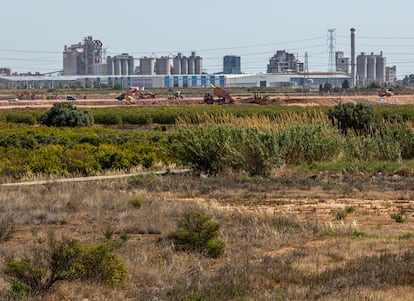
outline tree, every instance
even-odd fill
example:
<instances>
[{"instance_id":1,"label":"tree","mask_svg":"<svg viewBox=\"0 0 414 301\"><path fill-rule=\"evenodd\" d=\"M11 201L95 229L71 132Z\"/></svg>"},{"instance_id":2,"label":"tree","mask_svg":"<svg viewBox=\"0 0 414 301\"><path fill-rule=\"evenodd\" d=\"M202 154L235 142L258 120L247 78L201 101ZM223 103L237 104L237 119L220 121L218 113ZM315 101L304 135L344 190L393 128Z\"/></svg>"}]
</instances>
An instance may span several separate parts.
<instances>
[{"instance_id":1,"label":"tree","mask_svg":"<svg viewBox=\"0 0 414 301\"><path fill-rule=\"evenodd\" d=\"M403 86L413 86L414 84L414 74L409 74L411 75L406 75L403 80L402 82Z\"/></svg>"},{"instance_id":2,"label":"tree","mask_svg":"<svg viewBox=\"0 0 414 301\"><path fill-rule=\"evenodd\" d=\"M332 109L328 110L328 116L331 120L333 125L337 124L337 126L345 136L347 133L348 129L353 129L356 135L360 135L366 133L368 133L372 125L375 120L373 108L368 105L363 103L359 103L356 105L352 103L345 103L343 104L338 104Z\"/></svg>"},{"instance_id":3,"label":"tree","mask_svg":"<svg viewBox=\"0 0 414 301\"><path fill-rule=\"evenodd\" d=\"M333 91L333 87L331 83L325 83L323 87L323 91L326 92L331 92Z\"/></svg>"},{"instance_id":4,"label":"tree","mask_svg":"<svg viewBox=\"0 0 414 301\"><path fill-rule=\"evenodd\" d=\"M342 89L346 90L350 88L349 82L347 79L343 81L342 85Z\"/></svg>"},{"instance_id":5,"label":"tree","mask_svg":"<svg viewBox=\"0 0 414 301\"><path fill-rule=\"evenodd\" d=\"M93 123L93 119L88 111L81 111L76 108L73 103L67 102L62 103L55 103L52 108L41 117L40 123L48 126L65 127L70 127L91 126Z\"/></svg>"}]
</instances>

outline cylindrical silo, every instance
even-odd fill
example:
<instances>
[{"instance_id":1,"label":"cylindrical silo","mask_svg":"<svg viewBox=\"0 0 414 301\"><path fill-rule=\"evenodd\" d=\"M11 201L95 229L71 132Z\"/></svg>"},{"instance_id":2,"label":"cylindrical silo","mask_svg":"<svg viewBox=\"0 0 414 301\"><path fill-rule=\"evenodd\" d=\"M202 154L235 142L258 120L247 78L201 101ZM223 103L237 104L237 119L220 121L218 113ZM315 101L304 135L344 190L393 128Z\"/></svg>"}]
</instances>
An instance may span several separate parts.
<instances>
[{"instance_id":1,"label":"cylindrical silo","mask_svg":"<svg viewBox=\"0 0 414 301\"><path fill-rule=\"evenodd\" d=\"M127 75L129 74L128 63L128 59L123 56L122 55L120 59L121 63L121 75Z\"/></svg>"},{"instance_id":2,"label":"cylindrical silo","mask_svg":"<svg viewBox=\"0 0 414 301\"><path fill-rule=\"evenodd\" d=\"M367 56L363 53L357 57L357 72L360 86L361 85L365 85L367 78Z\"/></svg>"},{"instance_id":3,"label":"cylindrical silo","mask_svg":"<svg viewBox=\"0 0 414 301\"><path fill-rule=\"evenodd\" d=\"M170 63L170 59L171 58L167 57L156 58L156 74L165 75L169 75L171 72Z\"/></svg>"},{"instance_id":4,"label":"cylindrical silo","mask_svg":"<svg viewBox=\"0 0 414 301\"><path fill-rule=\"evenodd\" d=\"M128 61L128 71L129 69L128 75L133 75L135 72L135 62L133 57L131 56L129 56Z\"/></svg>"},{"instance_id":5,"label":"cylindrical silo","mask_svg":"<svg viewBox=\"0 0 414 301\"><path fill-rule=\"evenodd\" d=\"M181 60L182 58L181 53L177 53L179 54L174 58L173 63L173 72L171 73L176 74L181 74Z\"/></svg>"},{"instance_id":6,"label":"cylindrical silo","mask_svg":"<svg viewBox=\"0 0 414 301\"><path fill-rule=\"evenodd\" d=\"M367 79L368 83L375 81L376 81L376 57L372 52L367 58Z\"/></svg>"},{"instance_id":7,"label":"cylindrical silo","mask_svg":"<svg viewBox=\"0 0 414 301\"><path fill-rule=\"evenodd\" d=\"M149 58L145 57L140 59L140 71L142 75L153 75L155 72L155 58Z\"/></svg>"},{"instance_id":8,"label":"cylindrical silo","mask_svg":"<svg viewBox=\"0 0 414 301\"><path fill-rule=\"evenodd\" d=\"M381 55L377 56L376 61L376 77L377 81L381 84L385 82L386 72L386 58L383 57L381 52Z\"/></svg>"},{"instance_id":9,"label":"cylindrical silo","mask_svg":"<svg viewBox=\"0 0 414 301\"><path fill-rule=\"evenodd\" d=\"M114 75L119 75L123 74L121 72L122 69L121 64L121 60L117 57L115 57L114 60Z\"/></svg>"},{"instance_id":10,"label":"cylindrical silo","mask_svg":"<svg viewBox=\"0 0 414 301\"><path fill-rule=\"evenodd\" d=\"M181 60L181 74L188 74L188 58L185 56L183 56Z\"/></svg>"},{"instance_id":11,"label":"cylindrical silo","mask_svg":"<svg viewBox=\"0 0 414 301\"><path fill-rule=\"evenodd\" d=\"M114 63L113 59L109 56L107 58L107 74L110 75L114 75Z\"/></svg>"},{"instance_id":12,"label":"cylindrical silo","mask_svg":"<svg viewBox=\"0 0 414 301\"><path fill-rule=\"evenodd\" d=\"M199 56L197 56L195 60L195 74L202 74L202 58Z\"/></svg>"},{"instance_id":13,"label":"cylindrical silo","mask_svg":"<svg viewBox=\"0 0 414 301\"><path fill-rule=\"evenodd\" d=\"M195 74L195 56L190 56L188 59L188 74Z\"/></svg>"}]
</instances>

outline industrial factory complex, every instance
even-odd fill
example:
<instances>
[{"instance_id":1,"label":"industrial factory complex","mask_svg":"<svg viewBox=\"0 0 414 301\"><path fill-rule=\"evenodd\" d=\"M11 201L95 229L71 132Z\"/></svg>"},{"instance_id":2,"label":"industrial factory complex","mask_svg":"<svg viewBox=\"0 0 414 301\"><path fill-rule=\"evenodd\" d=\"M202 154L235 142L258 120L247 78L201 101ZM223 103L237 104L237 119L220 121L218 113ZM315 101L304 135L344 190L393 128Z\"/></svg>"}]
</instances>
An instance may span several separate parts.
<instances>
[{"instance_id":1,"label":"industrial factory complex","mask_svg":"<svg viewBox=\"0 0 414 301\"><path fill-rule=\"evenodd\" d=\"M355 47L355 29L351 29L351 58L345 57L343 52L339 51L331 52L332 62L329 72L308 72L307 61L300 62L296 55L285 50L277 50L267 66L267 73L249 74L242 73L241 60L240 56L232 55L226 55L223 59L223 71L219 73L207 74L203 69L203 59L193 51L189 55L178 53L174 55L157 57L156 56L135 58L127 53L122 53L115 56L105 56L102 42L89 36L81 42L64 47L63 56L63 70L60 75L13 76L9 68L0 68L0 84L5 88L45 88L81 86L85 87L118 86L125 88L132 86L151 88L196 88L205 87L211 84L222 87L297 87L301 86L318 87L327 83L335 87L341 87L346 80L349 86L365 86L371 83L376 83L380 85L396 83L396 66L388 67L382 52L378 54L370 53L361 53L356 56Z\"/></svg>"}]
</instances>

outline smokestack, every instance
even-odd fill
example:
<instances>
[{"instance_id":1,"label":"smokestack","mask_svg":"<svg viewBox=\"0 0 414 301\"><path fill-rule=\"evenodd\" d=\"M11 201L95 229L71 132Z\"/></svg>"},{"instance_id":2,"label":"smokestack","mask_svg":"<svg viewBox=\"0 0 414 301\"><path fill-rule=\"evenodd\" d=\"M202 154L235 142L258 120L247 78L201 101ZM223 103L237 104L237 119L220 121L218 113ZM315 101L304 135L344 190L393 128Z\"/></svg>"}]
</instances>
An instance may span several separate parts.
<instances>
[{"instance_id":1,"label":"smokestack","mask_svg":"<svg viewBox=\"0 0 414 301\"><path fill-rule=\"evenodd\" d=\"M356 61L355 54L355 31L357 31L353 28L351 28L351 70L352 82L352 86L356 86L356 66L355 59Z\"/></svg>"}]
</instances>

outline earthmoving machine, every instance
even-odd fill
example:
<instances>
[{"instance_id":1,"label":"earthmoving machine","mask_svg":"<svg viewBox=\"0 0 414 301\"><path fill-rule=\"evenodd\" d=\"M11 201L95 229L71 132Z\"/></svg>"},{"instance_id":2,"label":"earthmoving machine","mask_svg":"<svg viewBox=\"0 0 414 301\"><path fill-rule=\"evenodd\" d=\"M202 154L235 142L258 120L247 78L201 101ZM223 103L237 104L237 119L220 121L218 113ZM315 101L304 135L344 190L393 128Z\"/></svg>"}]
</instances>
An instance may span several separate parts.
<instances>
[{"instance_id":1,"label":"earthmoving machine","mask_svg":"<svg viewBox=\"0 0 414 301\"><path fill-rule=\"evenodd\" d=\"M122 93L118 96L115 98L118 100L133 100L138 98L143 99L155 98L155 94L154 94L150 92L145 92L145 93L142 91L137 87L130 87L130 88Z\"/></svg>"},{"instance_id":2,"label":"earthmoving machine","mask_svg":"<svg viewBox=\"0 0 414 301\"><path fill-rule=\"evenodd\" d=\"M386 96L387 97L391 97L393 94L393 92L387 89L387 90L380 91L378 94L378 96L382 97Z\"/></svg>"},{"instance_id":3,"label":"earthmoving machine","mask_svg":"<svg viewBox=\"0 0 414 301\"><path fill-rule=\"evenodd\" d=\"M170 100L175 99L183 99L183 96L181 92L179 91L175 92L173 95L169 95L167 98Z\"/></svg>"},{"instance_id":4,"label":"earthmoving machine","mask_svg":"<svg viewBox=\"0 0 414 301\"><path fill-rule=\"evenodd\" d=\"M235 102L230 94L230 93L223 89L224 88L217 87L211 84L210 86L214 89L213 97L212 95L208 93L204 95L204 102L208 104L213 104L214 100L214 96L218 98L218 103L221 104L228 103L232 104Z\"/></svg>"}]
</instances>

